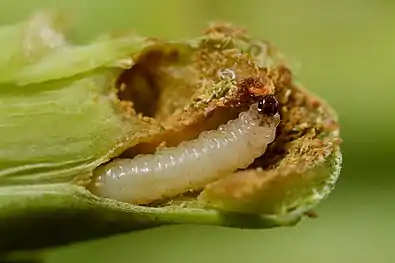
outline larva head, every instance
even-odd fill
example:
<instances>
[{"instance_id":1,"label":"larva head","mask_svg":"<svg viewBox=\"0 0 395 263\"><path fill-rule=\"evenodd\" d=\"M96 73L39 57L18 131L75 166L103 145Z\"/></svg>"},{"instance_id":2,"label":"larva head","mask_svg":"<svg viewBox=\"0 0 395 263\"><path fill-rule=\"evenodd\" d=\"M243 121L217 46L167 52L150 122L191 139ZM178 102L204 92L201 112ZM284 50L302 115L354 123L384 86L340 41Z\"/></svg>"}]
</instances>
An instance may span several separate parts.
<instances>
[{"instance_id":1,"label":"larva head","mask_svg":"<svg viewBox=\"0 0 395 263\"><path fill-rule=\"evenodd\" d=\"M271 116L273 116L277 114L279 110L279 104L276 98L272 95L268 95L258 102L258 111L263 114Z\"/></svg>"}]
</instances>

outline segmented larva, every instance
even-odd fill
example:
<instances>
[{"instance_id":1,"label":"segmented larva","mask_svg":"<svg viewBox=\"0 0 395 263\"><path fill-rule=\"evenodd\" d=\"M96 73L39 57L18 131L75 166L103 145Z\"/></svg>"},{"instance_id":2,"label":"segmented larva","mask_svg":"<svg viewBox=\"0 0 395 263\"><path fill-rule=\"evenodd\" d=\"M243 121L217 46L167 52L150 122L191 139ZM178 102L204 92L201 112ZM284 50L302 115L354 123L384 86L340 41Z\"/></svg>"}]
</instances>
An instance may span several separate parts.
<instances>
[{"instance_id":1,"label":"segmented larva","mask_svg":"<svg viewBox=\"0 0 395 263\"><path fill-rule=\"evenodd\" d=\"M217 130L202 132L197 139L182 143L176 147L159 150L155 154L139 155L132 159L116 159L98 168L95 173L91 191L97 195L135 204L146 204L163 198L172 197L189 190L198 189L219 178L230 174L238 169L245 168L265 152L267 145L274 140L276 128L279 123L278 104L274 96L266 96L263 100L250 106L249 110L239 114L238 118L218 127Z\"/></svg>"}]
</instances>

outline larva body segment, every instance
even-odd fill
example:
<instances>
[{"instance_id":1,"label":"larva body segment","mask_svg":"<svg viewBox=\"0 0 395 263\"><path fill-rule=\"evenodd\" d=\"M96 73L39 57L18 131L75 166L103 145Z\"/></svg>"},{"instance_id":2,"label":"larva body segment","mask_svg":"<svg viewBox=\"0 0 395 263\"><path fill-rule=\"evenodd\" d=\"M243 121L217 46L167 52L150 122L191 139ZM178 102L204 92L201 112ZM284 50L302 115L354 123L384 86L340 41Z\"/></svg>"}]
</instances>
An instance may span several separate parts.
<instances>
[{"instance_id":1,"label":"larva body segment","mask_svg":"<svg viewBox=\"0 0 395 263\"><path fill-rule=\"evenodd\" d=\"M257 103L250 106L249 110L241 113L238 118L220 126L217 130L203 132L197 139L182 143L177 147L162 149L153 154L137 156L133 159L116 159L96 170L93 185L91 189L96 195L136 204L147 204L153 201L174 196L187 191L202 188L207 184L231 173L240 168L245 168L265 152L267 145L274 140L276 128L280 120L279 114L266 114L261 112Z\"/></svg>"}]
</instances>

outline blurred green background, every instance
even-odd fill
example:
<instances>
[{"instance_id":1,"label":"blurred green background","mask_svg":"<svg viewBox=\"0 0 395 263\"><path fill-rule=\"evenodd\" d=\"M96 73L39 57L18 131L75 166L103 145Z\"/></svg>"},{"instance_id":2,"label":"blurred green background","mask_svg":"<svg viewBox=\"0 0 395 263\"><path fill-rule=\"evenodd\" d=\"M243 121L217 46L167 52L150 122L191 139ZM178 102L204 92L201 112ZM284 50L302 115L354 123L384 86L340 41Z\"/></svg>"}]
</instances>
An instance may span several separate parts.
<instances>
[{"instance_id":1,"label":"blurred green background","mask_svg":"<svg viewBox=\"0 0 395 263\"><path fill-rule=\"evenodd\" d=\"M298 79L309 89L323 97L338 111L342 129L344 161L344 168L337 188L330 197L317 208L320 218L313 220L307 219L295 227L269 230L244 230L199 226L172 226L137 232L96 241L79 244L46 252L45 256L48 262L212 262L218 261L237 262L395 262L395 170L392 163L395 156L395 38L395 1L387 0L340 0L324 1L302 0L223 1L195 0L140 1L116 0L57 0L0 0L0 25L24 19L35 10L48 7L62 8L70 14L75 26L70 35L77 41L86 41L108 31L123 29L132 29L141 34L171 38L197 36L208 22L217 20L228 21L247 28L257 37L271 41L283 51L293 67Z\"/></svg>"}]
</instances>

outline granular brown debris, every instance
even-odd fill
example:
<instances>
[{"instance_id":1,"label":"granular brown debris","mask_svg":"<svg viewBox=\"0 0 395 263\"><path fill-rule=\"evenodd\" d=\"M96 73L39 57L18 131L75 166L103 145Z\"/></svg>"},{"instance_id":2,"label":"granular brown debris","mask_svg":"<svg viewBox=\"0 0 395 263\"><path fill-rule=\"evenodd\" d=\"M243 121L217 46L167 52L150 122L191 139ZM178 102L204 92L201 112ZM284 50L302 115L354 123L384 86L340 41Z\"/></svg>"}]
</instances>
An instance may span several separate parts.
<instances>
[{"instance_id":1,"label":"granular brown debris","mask_svg":"<svg viewBox=\"0 0 395 263\"><path fill-rule=\"evenodd\" d=\"M133 96L138 98L140 103L133 101L137 112L141 112L155 119L164 127L164 131L124 153L129 157L141 153L153 152L159 145L174 146L185 140L196 138L202 131L215 128L231 119L236 117L238 113L263 96L274 95L279 103L281 122L277 129L275 141L269 146L264 155L257 159L250 167L233 175L208 185L199 199L207 204L222 208L248 210L261 209L265 212L271 212L279 208L271 203L263 205L256 201L266 197L275 200L288 200L294 194L290 189L297 187L306 188L310 195L313 188L306 186L306 178L316 179L314 173L309 174L313 167L321 167L329 157L337 151L341 140L338 134L339 126L332 110L323 101L294 84L291 71L284 62L281 54L269 43L251 38L244 29L236 28L228 24L213 24L205 32L203 37L191 41L166 43L162 42L147 48L137 57L135 66L123 74L120 80L122 84L121 99L132 100ZM246 201L234 205L232 198ZM290 204L286 211L295 210L294 206ZM221 201L230 199L228 203Z\"/></svg>"}]
</instances>

